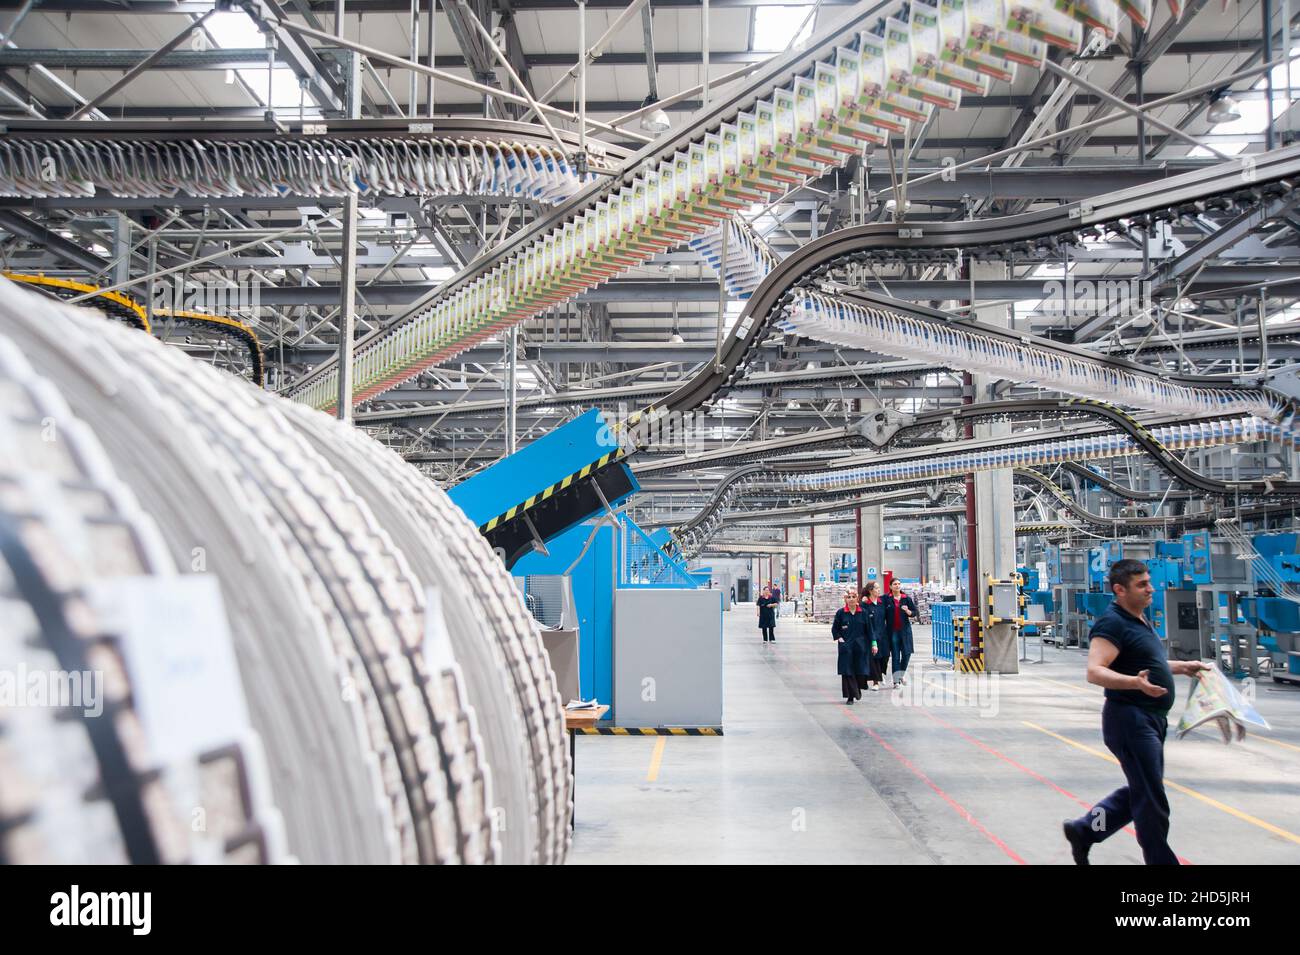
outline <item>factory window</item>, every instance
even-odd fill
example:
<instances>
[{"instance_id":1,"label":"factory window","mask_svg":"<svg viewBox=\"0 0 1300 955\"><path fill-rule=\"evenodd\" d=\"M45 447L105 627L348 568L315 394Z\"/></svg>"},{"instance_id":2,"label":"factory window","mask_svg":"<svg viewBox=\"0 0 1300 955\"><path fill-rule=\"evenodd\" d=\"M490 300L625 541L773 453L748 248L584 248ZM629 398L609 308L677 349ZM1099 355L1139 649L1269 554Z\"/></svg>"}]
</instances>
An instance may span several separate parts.
<instances>
[{"instance_id":1,"label":"factory window","mask_svg":"<svg viewBox=\"0 0 1300 955\"><path fill-rule=\"evenodd\" d=\"M911 549L910 539L906 536L902 535L886 535L883 539L883 549L887 551L907 551Z\"/></svg>"}]
</instances>

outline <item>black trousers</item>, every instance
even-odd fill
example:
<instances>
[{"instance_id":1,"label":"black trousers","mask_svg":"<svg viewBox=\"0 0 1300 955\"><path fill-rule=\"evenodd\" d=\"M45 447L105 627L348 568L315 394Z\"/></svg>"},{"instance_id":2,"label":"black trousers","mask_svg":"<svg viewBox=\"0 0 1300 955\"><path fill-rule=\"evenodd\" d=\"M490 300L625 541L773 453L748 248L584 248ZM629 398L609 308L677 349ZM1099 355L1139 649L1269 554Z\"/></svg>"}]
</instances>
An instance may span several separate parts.
<instances>
[{"instance_id":1,"label":"black trousers","mask_svg":"<svg viewBox=\"0 0 1300 955\"><path fill-rule=\"evenodd\" d=\"M1179 861L1167 842L1170 823L1170 809L1163 783L1163 749L1167 726L1166 715L1132 704L1106 700L1102 716L1104 742L1121 764L1127 784L1108 795L1080 819L1074 820L1073 826L1090 844L1101 842L1130 823L1134 824L1146 865L1177 865Z\"/></svg>"},{"instance_id":2,"label":"black trousers","mask_svg":"<svg viewBox=\"0 0 1300 955\"><path fill-rule=\"evenodd\" d=\"M760 627L764 642L775 642L774 627Z\"/></svg>"},{"instance_id":3,"label":"black trousers","mask_svg":"<svg viewBox=\"0 0 1300 955\"><path fill-rule=\"evenodd\" d=\"M850 700L859 700L863 697L858 675L842 675L842 695L845 696L846 702Z\"/></svg>"}]
</instances>

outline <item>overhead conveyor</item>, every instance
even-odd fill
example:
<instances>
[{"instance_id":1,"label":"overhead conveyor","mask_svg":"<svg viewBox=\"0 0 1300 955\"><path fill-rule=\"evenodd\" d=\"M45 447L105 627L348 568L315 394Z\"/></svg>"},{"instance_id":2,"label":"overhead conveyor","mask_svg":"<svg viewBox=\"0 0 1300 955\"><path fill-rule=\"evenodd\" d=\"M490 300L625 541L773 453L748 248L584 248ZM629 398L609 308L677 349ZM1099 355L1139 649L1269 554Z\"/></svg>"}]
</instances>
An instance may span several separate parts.
<instances>
[{"instance_id":1,"label":"overhead conveyor","mask_svg":"<svg viewBox=\"0 0 1300 955\"><path fill-rule=\"evenodd\" d=\"M912 257L926 261L960 252L967 257L1016 253L1028 257L1062 242L1079 240L1125 223L1142 224L1199 214L1212 206L1254 208L1268 197L1289 192L1300 173L1300 145L1193 171L1149 184L1050 209L1003 218L923 224L878 223L837 230L811 242L779 262L751 294L722 346L719 365L707 365L670 395L650 406L645 413L688 412L713 400L744 375L756 344L771 334L778 321L789 320L806 297L816 294L836 269L867 264L877 255ZM889 328L894 352L944 348L946 361L978 370L997 358L999 366L1067 391L1079 384L1076 361L1102 376L1133 376L1132 396L1143 397L1149 410L1173 410L1163 399L1199 398L1199 394L1180 390L1210 388L1224 394L1222 381L1187 380L1177 375L1158 376L1170 386L1163 392L1145 386L1153 373L1141 365L1051 341L965 321L936 310L856 290L850 294L859 309L871 308ZM1288 403L1257 387L1228 387L1243 400L1284 413ZM958 333L965 328L972 350L960 352L954 339L942 339L938 330L950 326ZM1011 363L1010 351L1019 344L1032 361Z\"/></svg>"},{"instance_id":2,"label":"overhead conveyor","mask_svg":"<svg viewBox=\"0 0 1300 955\"><path fill-rule=\"evenodd\" d=\"M725 521L738 519L737 513L723 513L747 485L803 498L834 498L838 507L864 506L852 498L883 487L916 486L920 494L940 481L979 471L1049 465L1144 454L1173 478L1203 494L1239 501L1242 496L1265 500L1276 495L1300 496L1300 483L1281 475L1260 481L1221 481L1198 474L1172 452L1261 441L1288 441L1280 426L1253 416L1220 416L1196 419L1163 419L1144 423L1113 407L1094 402L1070 399L981 403L933 412L898 427L884 446L897 441L900 436L955 421L983 421L1014 416L1041 417L1045 415L1080 414L1102 418L1107 425L1061 431L1020 434L931 445L831 461L769 460L761 464L746 464L719 481L707 504L690 520L674 529L674 537L684 553L695 553ZM801 437L813 448L822 448L830 433L789 438L781 450L788 455L796 454ZM690 464L713 467L735 458L694 456Z\"/></svg>"},{"instance_id":3,"label":"overhead conveyor","mask_svg":"<svg viewBox=\"0 0 1300 955\"><path fill-rule=\"evenodd\" d=\"M284 132L264 123L216 121L199 124L120 122L93 124L61 122L9 121L0 145L0 196L26 198L89 197L106 192L118 197L338 197L354 190L367 197L404 196L506 197L551 205L565 201L604 173L618 172L629 151L613 144L590 152L589 170L579 172L542 127L512 121L459 118L433 121L365 120L295 123ZM561 140L577 148L577 135L561 133Z\"/></svg>"},{"instance_id":4,"label":"overhead conveyor","mask_svg":"<svg viewBox=\"0 0 1300 955\"><path fill-rule=\"evenodd\" d=\"M958 108L963 90L985 90L991 78L1007 80L1019 65L1042 66L1049 44L1078 51L1085 23L1110 35L1117 31L1121 6L1109 0L1067 5L1064 13L1045 0L942 0L937 7L913 0L910 20L888 17L881 25L879 4L859 3L834 27L756 71L752 80L679 133L643 148L609 184L589 186L570 203L476 261L394 323L357 343L352 379L353 403L373 397L508 327L557 305L666 249L717 227L743 208L777 195L875 145L882 146L940 108ZM337 359L324 363L290 390L290 396L318 408L330 408L337 399ZM1140 23L1142 15L1134 4L1124 4L1128 18Z\"/></svg>"},{"instance_id":5,"label":"overhead conveyor","mask_svg":"<svg viewBox=\"0 0 1300 955\"><path fill-rule=\"evenodd\" d=\"M123 292L103 289L95 285L51 276L6 272L0 272L0 276L22 284L58 300L77 299L80 306L99 310L110 316L149 333L154 331L148 317L148 310L133 297ZM165 325L179 326L202 337L212 336L235 343L246 357L247 378L259 386L263 386L265 374L265 359L260 340L252 326L236 319L187 310L159 310L154 313L155 319L162 319Z\"/></svg>"}]
</instances>

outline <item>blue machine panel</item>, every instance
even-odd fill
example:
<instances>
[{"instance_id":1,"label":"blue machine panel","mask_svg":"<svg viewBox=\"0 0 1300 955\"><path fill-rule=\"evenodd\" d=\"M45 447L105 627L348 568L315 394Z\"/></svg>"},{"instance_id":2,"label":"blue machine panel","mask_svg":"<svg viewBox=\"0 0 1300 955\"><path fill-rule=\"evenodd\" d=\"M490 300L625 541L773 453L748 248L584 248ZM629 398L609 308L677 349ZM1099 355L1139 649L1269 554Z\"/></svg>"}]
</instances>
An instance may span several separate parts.
<instances>
[{"instance_id":1,"label":"blue machine panel","mask_svg":"<svg viewBox=\"0 0 1300 955\"><path fill-rule=\"evenodd\" d=\"M1209 530L1183 534L1184 556L1184 568L1186 576L1192 585L1209 584L1213 583L1213 571Z\"/></svg>"},{"instance_id":2,"label":"blue machine panel","mask_svg":"<svg viewBox=\"0 0 1300 955\"><path fill-rule=\"evenodd\" d=\"M613 528L607 524L594 528L587 524L580 524L547 542L549 557L536 553L524 555L511 570L517 576L564 574L572 566L571 579L573 594L579 621L579 668L580 692L584 699L596 698L603 704L613 703L613 596L616 583L616 556L617 538ZM590 536L592 542L585 553L581 553Z\"/></svg>"},{"instance_id":3,"label":"blue machine panel","mask_svg":"<svg viewBox=\"0 0 1300 955\"><path fill-rule=\"evenodd\" d=\"M476 525L481 526L514 505L558 483L617 448L599 409L591 409L576 419L556 429L451 489L448 495Z\"/></svg>"},{"instance_id":4,"label":"blue machine panel","mask_svg":"<svg viewBox=\"0 0 1300 955\"><path fill-rule=\"evenodd\" d=\"M1044 583L1049 586L1062 584L1060 545L1048 545L1045 549L1047 579Z\"/></svg>"},{"instance_id":5,"label":"blue machine panel","mask_svg":"<svg viewBox=\"0 0 1300 955\"><path fill-rule=\"evenodd\" d=\"M1119 541L1103 541L1089 551L1089 587L1096 586L1105 590L1107 576L1111 567L1124 557L1124 550L1123 543Z\"/></svg>"}]
</instances>

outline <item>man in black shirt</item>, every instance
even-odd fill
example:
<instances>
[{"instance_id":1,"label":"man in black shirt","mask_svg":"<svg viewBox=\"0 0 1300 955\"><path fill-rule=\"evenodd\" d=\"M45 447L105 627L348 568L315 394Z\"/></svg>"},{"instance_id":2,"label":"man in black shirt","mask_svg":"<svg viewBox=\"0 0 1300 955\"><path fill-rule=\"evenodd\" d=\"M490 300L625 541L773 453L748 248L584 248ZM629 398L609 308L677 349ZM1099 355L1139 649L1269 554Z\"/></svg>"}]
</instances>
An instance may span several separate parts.
<instances>
[{"instance_id":1,"label":"man in black shirt","mask_svg":"<svg viewBox=\"0 0 1300 955\"><path fill-rule=\"evenodd\" d=\"M1141 561L1126 559L1114 563L1107 580L1116 599L1108 610L1097 622L1090 633L1087 681L1105 688L1102 724L1104 741L1122 767L1128 784L1107 796L1080 819L1068 820L1062 825L1076 864L1087 865L1090 847L1133 822L1146 864L1179 864L1168 843L1170 809L1163 785L1163 747L1168 713L1175 699L1173 675L1193 675L1209 666L1199 661L1168 661L1166 649L1142 614L1153 598L1149 571Z\"/></svg>"}]
</instances>

